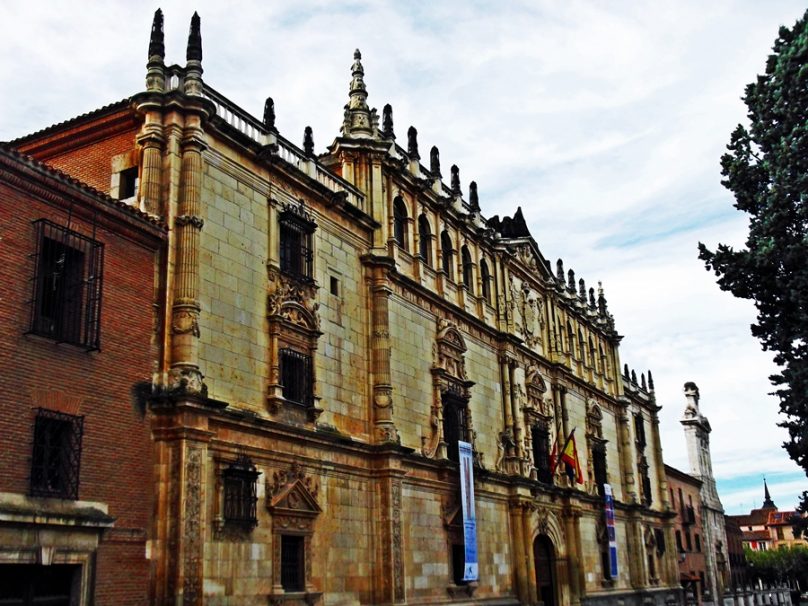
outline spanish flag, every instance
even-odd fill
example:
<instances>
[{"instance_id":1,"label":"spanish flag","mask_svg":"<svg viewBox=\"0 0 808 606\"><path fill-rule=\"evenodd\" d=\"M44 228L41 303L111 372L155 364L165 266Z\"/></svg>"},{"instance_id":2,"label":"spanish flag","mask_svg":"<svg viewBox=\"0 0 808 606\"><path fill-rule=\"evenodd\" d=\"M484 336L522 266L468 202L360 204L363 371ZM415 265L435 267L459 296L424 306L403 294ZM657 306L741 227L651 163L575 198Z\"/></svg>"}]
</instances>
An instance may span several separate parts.
<instances>
[{"instance_id":1,"label":"spanish flag","mask_svg":"<svg viewBox=\"0 0 808 606\"><path fill-rule=\"evenodd\" d=\"M581 485L584 481L583 474L581 469L575 441L574 434L575 428L570 433L563 448L560 453L559 460L565 464L567 474L571 482L574 481Z\"/></svg>"}]
</instances>

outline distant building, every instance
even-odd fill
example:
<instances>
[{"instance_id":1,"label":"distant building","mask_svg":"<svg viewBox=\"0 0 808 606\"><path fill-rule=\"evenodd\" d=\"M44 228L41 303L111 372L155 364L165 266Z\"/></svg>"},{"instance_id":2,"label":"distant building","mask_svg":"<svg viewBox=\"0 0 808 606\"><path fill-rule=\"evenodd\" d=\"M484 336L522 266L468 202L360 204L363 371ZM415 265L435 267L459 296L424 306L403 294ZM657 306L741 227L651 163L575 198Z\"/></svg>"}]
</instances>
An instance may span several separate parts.
<instances>
[{"instance_id":1,"label":"distant building","mask_svg":"<svg viewBox=\"0 0 808 606\"><path fill-rule=\"evenodd\" d=\"M730 579L728 588L735 592L742 590L747 586L749 581L747 569L747 564L743 547L743 534L736 520L731 516L725 516L725 525L727 540L727 551L730 567Z\"/></svg>"},{"instance_id":2,"label":"distant building","mask_svg":"<svg viewBox=\"0 0 808 606\"><path fill-rule=\"evenodd\" d=\"M150 385L156 348L155 269L167 234L161 222L126 203L112 199L65 174L0 145L0 365L3 369L0 385L0 604L147 604L152 568L147 549L152 519L154 458L145 398L138 398L140 384Z\"/></svg>"},{"instance_id":3,"label":"distant building","mask_svg":"<svg viewBox=\"0 0 808 606\"><path fill-rule=\"evenodd\" d=\"M762 507L751 510L749 514L730 516L739 526L743 534L743 545L754 551L762 551L799 545L808 545L808 541L797 536L793 519L800 514L795 511L779 511L772 499L765 478L764 481L764 499Z\"/></svg>"},{"instance_id":4,"label":"distant building","mask_svg":"<svg viewBox=\"0 0 808 606\"><path fill-rule=\"evenodd\" d=\"M681 584L687 595L692 595L698 604L702 603L707 571L703 540L704 534L702 524L701 489L702 485L701 481L667 464L665 468L672 509L676 512L674 527L678 565Z\"/></svg>"}]
</instances>

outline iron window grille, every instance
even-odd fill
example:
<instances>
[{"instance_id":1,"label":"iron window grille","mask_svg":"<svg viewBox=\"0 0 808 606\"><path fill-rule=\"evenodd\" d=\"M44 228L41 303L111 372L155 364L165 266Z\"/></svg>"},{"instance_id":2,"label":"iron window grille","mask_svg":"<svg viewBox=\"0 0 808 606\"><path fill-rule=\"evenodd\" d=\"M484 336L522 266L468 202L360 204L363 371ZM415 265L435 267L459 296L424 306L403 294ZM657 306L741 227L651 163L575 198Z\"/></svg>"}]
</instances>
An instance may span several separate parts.
<instances>
[{"instance_id":1,"label":"iron window grille","mask_svg":"<svg viewBox=\"0 0 808 606\"><path fill-rule=\"evenodd\" d=\"M250 530L257 525L257 517L256 508L257 500L256 487L259 474L250 458L245 455L241 455L223 471L224 505L224 523L240 526Z\"/></svg>"},{"instance_id":2,"label":"iron window grille","mask_svg":"<svg viewBox=\"0 0 808 606\"><path fill-rule=\"evenodd\" d=\"M443 439L447 446L447 456L451 461L459 462L459 458L458 441L464 441L468 442L467 421L467 401L450 392L444 393L443 400Z\"/></svg>"},{"instance_id":3,"label":"iron window grille","mask_svg":"<svg viewBox=\"0 0 808 606\"><path fill-rule=\"evenodd\" d=\"M634 415L634 418L636 442L639 449L642 450L646 447L646 440L644 419L642 413L638 413Z\"/></svg>"},{"instance_id":4,"label":"iron window grille","mask_svg":"<svg viewBox=\"0 0 808 606\"><path fill-rule=\"evenodd\" d=\"M299 592L304 590L305 537L300 535L281 535L281 584L285 592Z\"/></svg>"},{"instance_id":5,"label":"iron window grille","mask_svg":"<svg viewBox=\"0 0 808 606\"><path fill-rule=\"evenodd\" d=\"M490 275L487 262L483 259L480 263L480 269L482 288L482 295L486 302L491 303L491 292Z\"/></svg>"},{"instance_id":6,"label":"iron window grille","mask_svg":"<svg viewBox=\"0 0 808 606\"><path fill-rule=\"evenodd\" d=\"M424 214L420 215L418 220L419 238L419 254L423 262L428 266L432 266L431 247L431 232L428 220Z\"/></svg>"},{"instance_id":7,"label":"iron window grille","mask_svg":"<svg viewBox=\"0 0 808 606\"><path fill-rule=\"evenodd\" d=\"M463 283L469 290L473 292L473 263L467 246L464 245L461 250L462 265Z\"/></svg>"},{"instance_id":8,"label":"iron window grille","mask_svg":"<svg viewBox=\"0 0 808 606\"><path fill-rule=\"evenodd\" d=\"M531 427L531 433L534 463L537 473L537 480L544 483L552 483L552 475L550 469L550 461L549 432L546 427L537 424Z\"/></svg>"},{"instance_id":9,"label":"iron window grille","mask_svg":"<svg viewBox=\"0 0 808 606\"><path fill-rule=\"evenodd\" d=\"M442 269L449 279L454 279L453 264L453 250L451 238L447 232L443 231L441 235L441 245L442 265Z\"/></svg>"},{"instance_id":10,"label":"iron window grille","mask_svg":"<svg viewBox=\"0 0 808 606\"><path fill-rule=\"evenodd\" d=\"M313 407L313 379L312 360L310 356L289 348L280 349L280 371L283 390L283 397L288 401L306 407Z\"/></svg>"},{"instance_id":11,"label":"iron window grille","mask_svg":"<svg viewBox=\"0 0 808 606\"><path fill-rule=\"evenodd\" d=\"M30 495L37 497L51 497L76 500L78 495L82 438L84 417L70 415L55 411L39 408L35 419L30 481Z\"/></svg>"},{"instance_id":12,"label":"iron window grille","mask_svg":"<svg viewBox=\"0 0 808 606\"><path fill-rule=\"evenodd\" d=\"M90 351L100 349L100 314L102 293L104 245L88 237L44 219L34 221L36 236L36 249L33 256L35 271L32 281L32 298L30 327L28 333L83 347Z\"/></svg>"},{"instance_id":13,"label":"iron window grille","mask_svg":"<svg viewBox=\"0 0 808 606\"><path fill-rule=\"evenodd\" d=\"M314 223L302 218L292 211L284 211L280 217L280 268L282 272L296 279L306 282L313 282L313 262L312 235L316 227Z\"/></svg>"}]
</instances>

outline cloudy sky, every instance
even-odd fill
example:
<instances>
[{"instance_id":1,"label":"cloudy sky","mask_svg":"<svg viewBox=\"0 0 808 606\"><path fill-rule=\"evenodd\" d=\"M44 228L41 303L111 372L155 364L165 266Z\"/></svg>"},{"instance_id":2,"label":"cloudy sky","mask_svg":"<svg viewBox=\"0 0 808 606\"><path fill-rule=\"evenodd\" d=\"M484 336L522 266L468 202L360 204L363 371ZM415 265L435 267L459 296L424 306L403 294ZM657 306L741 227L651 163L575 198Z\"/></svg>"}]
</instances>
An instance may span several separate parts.
<instances>
[{"instance_id":1,"label":"cloudy sky","mask_svg":"<svg viewBox=\"0 0 808 606\"><path fill-rule=\"evenodd\" d=\"M148 36L153 10L160 5L165 13L167 63L184 63L188 22L195 9L202 17L205 81L258 117L267 96L274 97L280 133L301 142L304 126L312 125L318 152L322 152L338 133L347 96L353 49L361 48L371 106L391 103L400 140L410 124L417 126L422 151L437 144L444 165L459 164L462 183L477 180L484 215L511 214L520 204L543 254L553 261L559 257L592 287L601 280L623 341L621 357L638 372L652 368L656 384L666 462L686 471L688 466L680 420L684 407L683 382L696 381L701 391L701 409L711 422L713 463L723 504L729 513L742 513L762 503L764 475L779 508L793 508L808 480L780 447L787 434L777 427L778 408L767 379L774 365L748 332L755 315L753 305L720 291L697 257L696 242L743 244L747 222L720 184L719 159L735 125L744 120L743 87L761 73L780 24L792 25L806 7L797 1L664 1L396 2L351 1L287 2L21 2L0 0L0 140L8 140L139 92L143 87Z\"/></svg>"}]
</instances>

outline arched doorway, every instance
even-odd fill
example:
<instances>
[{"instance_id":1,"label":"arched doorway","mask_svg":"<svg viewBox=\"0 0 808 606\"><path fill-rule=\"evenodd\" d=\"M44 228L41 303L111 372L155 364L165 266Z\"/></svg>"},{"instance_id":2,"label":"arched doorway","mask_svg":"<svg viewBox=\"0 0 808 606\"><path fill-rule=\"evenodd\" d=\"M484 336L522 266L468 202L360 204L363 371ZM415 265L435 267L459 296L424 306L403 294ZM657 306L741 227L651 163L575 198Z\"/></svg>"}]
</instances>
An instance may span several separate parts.
<instances>
[{"instance_id":1,"label":"arched doorway","mask_svg":"<svg viewBox=\"0 0 808 606\"><path fill-rule=\"evenodd\" d=\"M550 539L545 535L539 535L534 539L533 549L536 577L536 581L538 597L544 606L556 606L556 595L555 591L556 583L556 564L554 547Z\"/></svg>"}]
</instances>

